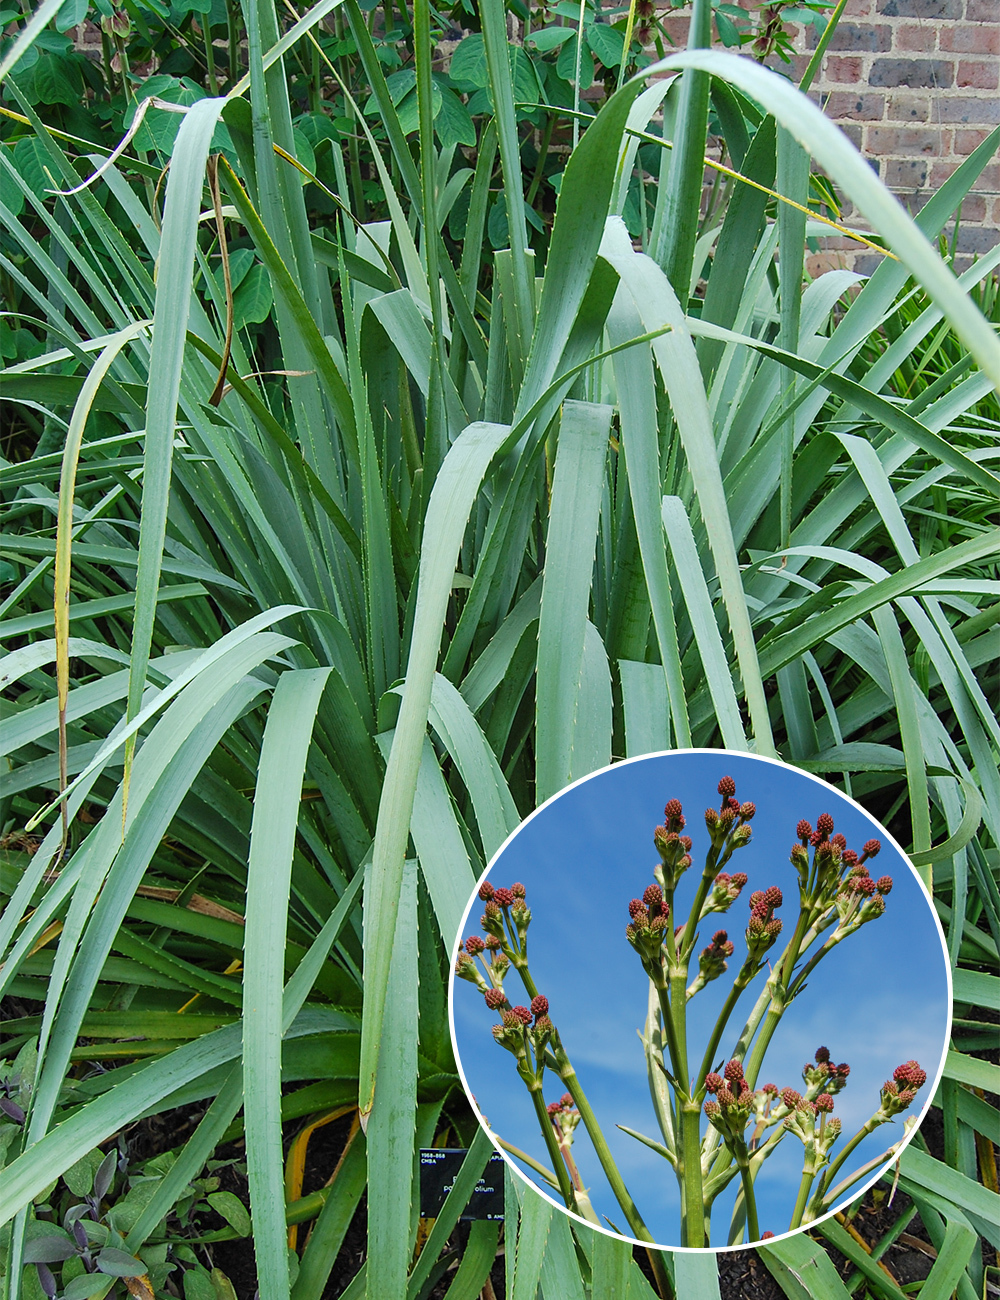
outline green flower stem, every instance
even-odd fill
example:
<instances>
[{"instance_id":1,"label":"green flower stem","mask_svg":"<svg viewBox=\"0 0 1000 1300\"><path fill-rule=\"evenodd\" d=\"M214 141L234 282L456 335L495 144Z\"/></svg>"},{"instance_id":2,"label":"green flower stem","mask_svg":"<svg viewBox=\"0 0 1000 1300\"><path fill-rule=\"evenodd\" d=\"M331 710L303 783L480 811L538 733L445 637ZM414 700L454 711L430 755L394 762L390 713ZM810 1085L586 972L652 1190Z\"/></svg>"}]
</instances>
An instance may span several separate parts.
<instances>
[{"instance_id":1,"label":"green flower stem","mask_svg":"<svg viewBox=\"0 0 1000 1300\"><path fill-rule=\"evenodd\" d=\"M553 1190L559 1190L558 1179L537 1160L526 1152L503 1139L496 1133L492 1132L493 1139L500 1147L535 1171Z\"/></svg>"},{"instance_id":2,"label":"green flower stem","mask_svg":"<svg viewBox=\"0 0 1000 1300\"><path fill-rule=\"evenodd\" d=\"M708 853L704 870L689 913L682 937L680 953L685 961L689 958L695 944L695 930L701 916L701 910L715 877L718 873L718 862L719 850L713 846Z\"/></svg>"},{"instance_id":3,"label":"green flower stem","mask_svg":"<svg viewBox=\"0 0 1000 1300\"><path fill-rule=\"evenodd\" d=\"M562 1156L556 1134L543 1099L541 1083L536 1086L528 1085L538 1120L549 1154L558 1183L560 1192L568 1209L576 1212L576 1198L567 1168Z\"/></svg>"},{"instance_id":4,"label":"green flower stem","mask_svg":"<svg viewBox=\"0 0 1000 1300\"><path fill-rule=\"evenodd\" d=\"M809 916L801 909L795 931L785 951L781 962L777 969L777 977L771 989L771 1004L745 1070L745 1076L750 1086L754 1087L768 1046L789 1002L788 989L803 940L809 928Z\"/></svg>"},{"instance_id":5,"label":"green flower stem","mask_svg":"<svg viewBox=\"0 0 1000 1300\"><path fill-rule=\"evenodd\" d=\"M806 980L818 963L839 941L832 935L813 956L807 963L800 973L796 976L789 988L789 1001L800 992ZM807 948L808 944L802 946Z\"/></svg>"},{"instance_id":6,"label":"green flower stem","mask_svg":"<svg viewBox=\"0 0 1000 1300\"><path fill-rule=\"evenodd\" d=\"M743 982L737 977L729 993L717 1020L697 1074L694 1079L693 1088L700 1101L704 1095L704 1079L711 1070L714 1057L729 1019L742 993L750 981Z\"/></svg>"},{"instance_id":7,"label":"green flower stem","mask_svg":"<svg viewBox=\"0 0 1000 1300\"><path fill-rule=\"evenodd\" d=\"M523 984L530 1000L538 995L538 990L530 974L526 960L515 950L513 955L510 960L517 970Z\"/></svg>"},{"instance_id":8,"label":"green flower stem","mask_svg":"<svg viewBox=\"0 0 1000 1300\"><path fill-rule=\"evenodd\" d=\"M680 1104L680 1153L683 1171L684 1246L698 1248L706 1245L704 1224L705 1214L700 1146L701 1140L701 1109L697 1100L689 1099Z\"/></svg>"},{"instance_id":9,"label":"green flower stem","mask_svg":"<svg viewBox=\"0 0 1000 1300\"><path fill-rule=\"evenodd\" d=\"M872 1116L845 1146L824 1173L816 1193L817 1197L821 1198L834 1177L854 1150L867 1135L873 1131L878 1125L876 1117Z\"/></svg>"},{"instance_id":10,"label":"green flower stem","mask_svg":"<svg viewBox=\"0 0 1000 1300\"><path fill-rule=\"evenodd\" d=\"M640 1240L652 1243L654 1239L645 1225L626 1187L608 1146L602 1131L574 1070L560 1042L554 1038L553 1047L559 1075L569 1092L587 1130L606 1176L633 1233Z\"/></svg>"},{"instance_id":11,"label":"green flower stem","mask_svg":"<svg viewBox=\"0 0 1000 1300\"><path fill-rule=\"evenodd\" d=\"M802 1217L805 1210L809 1195L816 1173L813 1156L807 1154L794 1211L788 1229L794 1229L800 1226Z\"/></svg>"},{"instance_id":12,"label":"green flower stem","mask_svg":"<svg viewBox=\"0 0 1000 1300\"><path fill-rule=\"evenodd\" d=\"M747 1221L748 1239L748 1244L760 1240L760 1235L752 1174L746 1152L734 1154L741 1179Z\"/></svg>"},{"instance_id":13,"label":"green flower stem","mask_svg":"<svg viewBox=\"0 0 1000 1300\"><path fill-rule=\"evenodd\" d=\"M674 1074L684 1094L688 1095L691 1084L688 1074L686 1028L686 969L671 971L669 993L669 1006L672 1031L671 1051Z\"/></svg>"}]
</instances>

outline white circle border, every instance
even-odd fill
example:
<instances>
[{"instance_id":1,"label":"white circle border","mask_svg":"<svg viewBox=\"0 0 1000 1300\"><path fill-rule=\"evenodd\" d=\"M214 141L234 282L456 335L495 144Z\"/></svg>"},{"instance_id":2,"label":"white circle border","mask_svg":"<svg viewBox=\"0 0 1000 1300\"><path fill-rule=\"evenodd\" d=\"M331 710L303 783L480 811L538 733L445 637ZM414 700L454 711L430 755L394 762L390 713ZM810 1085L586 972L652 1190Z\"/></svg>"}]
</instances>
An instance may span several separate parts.
<instances>
[{"instance_id":1,"label":"white circle border","mask_svg":"<svg viewBox=\"0 0 1000 1300\"><path fill-rule=\"evenodd\" d=\"M764 1247L811 1230L835 1215L842 1208L836 1204L826 1213L807 1224L776 1235L762 1242L706 1247L690 1247L647 1242L598 1225L572 1211L538 1186L502 1148L478 1107L465 1074L458 1046L454 1018L455 965L468 919L478 895L478 889L507 847L523 828L550 805L569 791L610 771L654 758L693 754L711 754L723 759L729 755L742 759L750 758L791 770L846 800L889 842L909 869L925 898L941 945L947 984L946 1030L939 1063L922 1109L897 1146L894 1153L848 1200L848 1204L862 1196L884 1176L916 1135L933 1103L943 1075L952 1031L954 992L951 966L944 931L934 906L933 897L907 853L891 834L856 800L820 777L781 759L748 751L706 747L654 751L613 762L571 782L546 800L523 819L496 850L479 877L463 912L459 928L451 949L448 991L448 1015L452 1049L463 1091L481 1127L505 1163L522 1182L563 1214L590 1229L635 1246L674 1253L719 1254Z\"/></svg>"}]
</instances>

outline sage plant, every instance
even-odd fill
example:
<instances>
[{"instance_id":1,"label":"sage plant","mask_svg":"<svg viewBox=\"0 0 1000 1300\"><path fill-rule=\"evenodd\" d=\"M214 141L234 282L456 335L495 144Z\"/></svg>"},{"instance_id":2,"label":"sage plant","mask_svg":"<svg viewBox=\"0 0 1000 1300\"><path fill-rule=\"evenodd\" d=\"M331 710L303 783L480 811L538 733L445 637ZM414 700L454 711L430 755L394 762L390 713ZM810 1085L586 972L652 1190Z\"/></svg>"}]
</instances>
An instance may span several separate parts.
<instances>
[{"instance_id":1,"label":"sage plant","mask_svg":"<svg viewBox=\"0 0 1000 1300\"><path fill-rule=\"evenodd\" d=\"M867 866L880 852L880 841L871 838L859 853L849 848L830 814L798 822L790 859L798 878L798 915L784 946L775 952L784 931L782 890L775 885L751 893L743 937L746 951L699 1057L687 1006L709 983L727 976L736 945L723 928L699 951L700 924L706 917L731 910L748 882L747 874L728 870L734 855L751 841L755 804L738 800L732 776L717 783L721 804L704 812L708 843L690 903L682 904L679 894L695 850L680 801L670 798L652 838L659 857L654 882L629 903L626 937L649 979L649 1002L643 1044L661 1139L653 1139L621 1125L622 1129L669 1162L679 1183L681 1209L679 1245L709 1247L713 1206L720 1193L738 1176L740 1184L728 1234L729 1245L775 1235L760 1232L754 1186L765 1162L790 1134L803 1143L803 1170L798 1196L785 1232L825 1214L841 1194L888 1156L887 1152L834 1185L834 1179L863 1138L907 1109L927 1077L915 1060L900 1066L882 1089L879 1108L838 1151L843 1122L832 1111L851 1074L848 1063L833 1064L828 1048L820 1047L802 1072L803 1089L756 1084L767 1050L782 1017L825 955L865 924L882 917L893 882L887 874L873 881ZM479 986L488 1008L501 1014L492 1036L515 1057L517 1072L530 1093L552 1166L552 1175L524 1153L501 1143L537 1169L574 1212L597 1222L570 1151L574 1129L582 1121L633 1235L648 1242L653 1240L622 1179L543 996L530 975L527 936L531 917L523 884L500 889L485 881L480 887L482 935L470 935L459 954L455 974ZM756 1003L728 1053L720 1051L739 997L761 976ZM503 984L513 966L530 1005L512 1005ZM544 1104L545 1070L557 1075L566 1092L559 1103Z\"/></svg>"}]
</instances>

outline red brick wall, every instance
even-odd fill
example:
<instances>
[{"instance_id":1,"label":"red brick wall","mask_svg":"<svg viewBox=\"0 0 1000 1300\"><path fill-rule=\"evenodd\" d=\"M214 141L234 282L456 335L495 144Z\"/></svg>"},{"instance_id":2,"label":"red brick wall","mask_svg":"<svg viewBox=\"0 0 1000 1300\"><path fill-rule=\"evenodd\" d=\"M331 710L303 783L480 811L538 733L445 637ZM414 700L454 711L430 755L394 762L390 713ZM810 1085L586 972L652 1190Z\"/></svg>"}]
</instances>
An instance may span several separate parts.
<instances>
[{"instance_id":1,"label":"red brick wall","mask_svg":"<svg viewBox=\"0 0 1000 1300\"><path fill-rule=\"evenodd\" d=\"M1000 121L1000 0L851 0L831 41L812 94L877 169L887 185L914 213ZM986 168L962 208L956 247L959 269L1000 242L1000 154ZM810 259L813 273L832 265L848 265L867 274L879 259L853 241L832 239L824 242L825 253ZM818 39L812 28L794 30L799 52L791 66L772 59L773 65L798 80ZM668 16L666 26L679 48L686 42L688 14ZM847 206L844 215L848 224L865 225Z\"/></svg>"},{"instance_id":2,"label":"red brick wall","mask_svg":"<svg viewBox=\"0 0 1000 1300\"><path fill-rule=\"evenodd\" d=\"M884 182L915 212L1000 121L1000 0L849 0L845 15L833 37L816 85L819 100L868 158L875 163ZM963 206L956 245L961 267L1000 242L1000 155L989 163ZM863 254L852 259L857 270L871 270L873 255Z\"/></svg>"}]
</instances>

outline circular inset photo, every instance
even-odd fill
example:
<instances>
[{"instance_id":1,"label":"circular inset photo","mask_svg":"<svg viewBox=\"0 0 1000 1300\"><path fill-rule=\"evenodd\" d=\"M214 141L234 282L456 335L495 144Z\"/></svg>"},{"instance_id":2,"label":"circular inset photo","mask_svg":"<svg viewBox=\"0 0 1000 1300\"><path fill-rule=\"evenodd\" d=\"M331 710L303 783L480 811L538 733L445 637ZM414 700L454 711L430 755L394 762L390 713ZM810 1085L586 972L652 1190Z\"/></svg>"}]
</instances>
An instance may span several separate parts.
<instances>
[{"instance_id":1,"label":"circular inset photo","mask_svg":"<svg viewBox=\"0 0 1000 1300\"><path fill-rule=\"evenodd\" d=\"M466 910L449 994L453 1041L465 1088L490 1136L512 1167L555 1204L599 1229L666 1248L726 1249L794 1232L837 1212L879 1178L915 1130L936 1089L950 1032L951 988L943 937L928 894L902 850L862 808L824 781L775 760L722 750L690 750L644 756L606 768L569 787L533 813L500 848Z\"/></svg>"}]
</instances>

